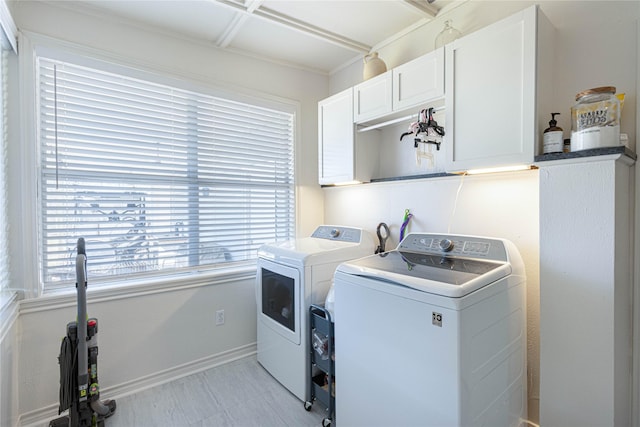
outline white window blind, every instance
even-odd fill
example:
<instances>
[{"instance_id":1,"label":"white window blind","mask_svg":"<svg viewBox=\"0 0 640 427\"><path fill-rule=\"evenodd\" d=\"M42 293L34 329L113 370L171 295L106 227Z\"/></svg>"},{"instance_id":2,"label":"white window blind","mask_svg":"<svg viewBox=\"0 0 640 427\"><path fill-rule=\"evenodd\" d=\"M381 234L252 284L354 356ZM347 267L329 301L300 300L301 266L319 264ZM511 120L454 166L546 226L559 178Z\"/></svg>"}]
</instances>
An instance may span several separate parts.
<instances>
[{"instance_id":1,"label":"white window blind","mask_svg":"<svg viewBox=\"0 0 640 427\"><path fill-rule=\"evenodd\" d=\"M78 237L85 237L88 260L88 276L93 280L135 275L163 275L174 271L198 269L254 260L259 245L268 241L292 238L294 234L295 207L293 161L294 114L289 112L256 106L40 57L38 61L41 165L41 234L43 281L46 288L75 284L75 245Z\"/></svg>"}]
</instances>

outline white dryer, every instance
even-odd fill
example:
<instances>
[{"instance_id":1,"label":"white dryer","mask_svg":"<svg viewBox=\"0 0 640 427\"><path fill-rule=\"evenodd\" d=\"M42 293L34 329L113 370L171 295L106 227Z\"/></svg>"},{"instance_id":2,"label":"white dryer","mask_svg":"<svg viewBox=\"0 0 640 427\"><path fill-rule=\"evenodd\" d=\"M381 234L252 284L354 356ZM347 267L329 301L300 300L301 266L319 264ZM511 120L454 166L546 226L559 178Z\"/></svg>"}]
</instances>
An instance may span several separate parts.
<instances>
[{"instance_id":1,"label":"white dryer","mask_svg":"<svg viewBox=\"0 0 640 427\"><path fill-rule=\"evenodd\" d=\"M507 240L469 236L411 233L393 251L340 264L335 275L336 419L344 426L435 426L439 427L480 426L503 427L520 425L527 413L525 272L522 260L515 246Z\"/></svg>"},{"instance_id":2,"label":"white dryer","mask_svg":"<svg viewBox=\"0 0 640 427\"><path fill-rule=\"evenodd\" d=\"M374 253L375 246L373 238L367 231L357 228L325 225L317 228L310 237L295 239L263 245L258 252L257 284L256 288L257 302L257 360L274 377L302 401L309 401L310 380L308 376L309 352L308 310L311 304L323 304L332 282L336 267L342 262L366 256Z\"/></svg>"}]
</instances>

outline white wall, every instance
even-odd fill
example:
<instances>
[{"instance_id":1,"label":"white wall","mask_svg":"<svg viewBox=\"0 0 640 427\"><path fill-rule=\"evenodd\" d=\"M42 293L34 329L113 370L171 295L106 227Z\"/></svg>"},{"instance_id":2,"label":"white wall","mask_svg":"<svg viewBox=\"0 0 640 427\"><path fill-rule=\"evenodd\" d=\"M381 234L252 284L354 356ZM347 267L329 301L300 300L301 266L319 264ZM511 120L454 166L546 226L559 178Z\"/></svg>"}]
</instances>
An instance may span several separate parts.
<instances>
[{"instance_id":1,"label":"white wall","mask_svg":"<svg viewBox=\"0 0 640 427\"><path fill-rule=\"evenodd\" d=\"M527 7L536 2L556 29L556 60L554 80L546 83L545 90L552 92L551 101L555 112L561 112L558 123L564 128L566 138L570 129L570 109L575 101L575 94L585 89L608 85L616 86L618 91L627 93L621 121L622 132L628 133L631 145L635 147L638 71L637 25L640 18L640 3L621 1L487 1L477 2L469 1L448 6L435 20L400 38L374 47L390 69L434 49L435 36L442 30L445 19L453 19L453 25L465 35ZM535 421L538 417L540 373L539 362L540 285L538 269L539 259L538 183L533 171L527 175L497 175L485 178L466 177L450 231L455 232L503 237L513 240L522 252L528 275L528 360L530 417ZM415 214L413 229L417 231L448 231L449 217L458 187L455 178L439 178L425 181L404 181L381 184L367 184L359 187L325 188L325 221L330 223L350 221L351 225L361 225L372 231L379 221L389 221L396 238L404 210L409 207ZM330 82L330 92L335 93L362 81L362 62L356 62L333 73ZM500 126L500 116L494 122L477 131L490 132L491 126ZM416 171L415 165L407 164L408 175ZM398 144L397 140L381 142Z\"/></svg>"},{"instance_id":2,"label":"white wall","mask_svg":"<svg viewBox=\"0 0 640 427\"><path fill-rule=\"evenodd\" d=\"M104 397L116 397L171 378L255 351L256 331L255 274L250 268L239 275L214 277L206 282L156 291L148 288L135 294L111 293L89 288L89 315L99 318L99 376ZM43 2L22 1L11 3L13 17L20 30L27 34L35 33L80 46L83 50L94 51L104 58L174 77L185 77L225 90L297 104L299 110L296 155L297 165L298 235L308 235L323 219L323 195L317 183L317 101L328 94L328 77L218 50L210 44L134 27L122 22L78 13L71 2ZM0 425L12 425L19 415L21 425L57 415L59 373L57 358L67 322L75 319L75 296L28 298L21 302L17 329L11 329L10 340L2 342L3 372L3 392L7 375L3 369L12 369L18 380L7 384L16 403L6 401L2 393ZM34 151L35 141L31 139L20 140L15 134L10 147L10 208L12 272L16 288L25 287L32 294L38 294L35 231L30 222L34 217L34 199L25 195L33 194L37 174L35 163L24 163L24 154ZM225 326L215 327L214 312L221 308L225 310ZM19 110L17 103L22 94L13 97L12 114ZM31 55L25 43L20 54ZM5 364L6 355L16 362ZM13 116L13 123L19 123L20 118Z\"/></svg>"}]
</instances>

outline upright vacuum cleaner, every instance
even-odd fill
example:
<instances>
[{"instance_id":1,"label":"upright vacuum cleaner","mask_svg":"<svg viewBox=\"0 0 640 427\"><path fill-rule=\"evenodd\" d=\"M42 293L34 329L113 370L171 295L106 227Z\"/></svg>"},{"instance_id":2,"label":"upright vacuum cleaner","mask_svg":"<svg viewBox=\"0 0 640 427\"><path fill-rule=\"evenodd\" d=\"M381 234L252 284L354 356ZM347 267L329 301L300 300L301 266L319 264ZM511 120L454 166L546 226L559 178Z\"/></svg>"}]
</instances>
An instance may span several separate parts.
<instances>
[{"instance_id":1,"label":"upright vacuum cleaner","mask_svg":"<svg viewBox=\"0 0 640 427\"><path fill-rule=\"evenodd\" d=\"M97 373L97 358L98 352L97 337L98 327L96 318L87 318L86 297L87 280L86 275L86 261L85 242L83 238L79 238L77 242L76 272L77 304L77 321L68 323L66 336L62 341L59 358L60 372L60 394L59 415L68 409L70 414L57 418L49 423L49 427L104 427L104 419L112 415L116 409L116 402L112 400L100 401Z\"/></svg>"}]
</instances>

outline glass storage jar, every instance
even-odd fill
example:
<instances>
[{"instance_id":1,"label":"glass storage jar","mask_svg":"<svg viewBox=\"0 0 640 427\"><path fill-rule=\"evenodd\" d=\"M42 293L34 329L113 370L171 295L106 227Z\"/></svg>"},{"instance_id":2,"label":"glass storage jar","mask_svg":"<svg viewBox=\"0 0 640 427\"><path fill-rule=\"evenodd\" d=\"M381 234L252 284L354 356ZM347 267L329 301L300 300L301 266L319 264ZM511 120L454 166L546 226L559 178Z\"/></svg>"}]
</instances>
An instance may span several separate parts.
<instances>
[{"instance_id":1,"label":"glass storage jar","mask_svg":"<svg viewBox=\"0 0 640 427\"><path fill-rule=\"evenodd\" d=\"M620 106L619 99L615 96L616 88L611 86L606 86L582 91L576 95L576 102L571 109L572 120L571 151L620 145Z\"/></svg>"}]
</instances>

